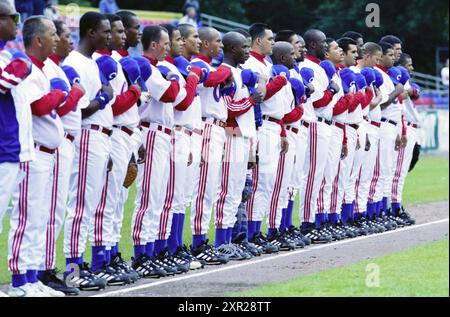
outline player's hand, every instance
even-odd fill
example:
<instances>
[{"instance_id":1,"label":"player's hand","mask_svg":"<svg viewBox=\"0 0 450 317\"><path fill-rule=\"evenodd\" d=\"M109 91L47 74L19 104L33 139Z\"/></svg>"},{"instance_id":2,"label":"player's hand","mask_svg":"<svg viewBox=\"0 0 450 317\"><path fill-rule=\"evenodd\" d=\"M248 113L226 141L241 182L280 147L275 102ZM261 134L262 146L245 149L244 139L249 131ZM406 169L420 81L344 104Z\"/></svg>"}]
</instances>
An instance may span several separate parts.
<instances>
[{"instance_id":1,"label":"player's hand","mask_svg":"<svg viewBox=\"0 0 450 317\"><path fill-rule=\"evenodd\" d=\"M139 91L140 94L142 92L141 88L138 84L134 84L129 88L133 87Z\"/></svg>"},{"instance_id":2,"label":"player's hand","mask_svg":"<svg viewBox=\"0 0 450 317\"><path fill-rule=\"evenodd\" d=\"M234 78L231 74L224 82L224 84L223 82L224 87L228 87L232 85L233 84Z\"/></svg>"},{"instance_id":3,"label":"player's hand","mask_svg":"<svg viewBox=\"0 0 450 317\"><path fill-rule=\"evenodd\" d=\"M86 92L84 88L81 84L77 83L74 83L72 87L72 88L75 87L82 91L84 95Z\"/></svg>"},{"instance_id":4,"label":"player's hand","mask_svg":"<svg viewBox=\"0 0 450 317\"><path fill-rule=\"evenodd\" d=\"M348 155L348 148L347 144L343 144L342 146L341 153L341 157L340 155L341 160L345 159Z\"/></svg>"},{"instance_id":5,"label":"player's hand","mask_svg":"<svg viewBox=\"0 0 450 317\"><path fill-rule=\"evenodd\" d=\"M333 89L336 93L340 91L340 87L339 86L335 81L332 81L329 83L329 87Z\"/></svg>"},{"instance_id":6,"label":"player's hand","mask_svg":"<svg viewBox=\"0 0 450 317\"><path fill-rule=\"evenodd\" d=\"M193 155L191 151L188 156L188 159L187 166L191 166L193 162Z\"/></svg>"},{"instance_id":7,"label":"player's hand","mask_svg":"<svg viewBox=\"0 0 450 317\"><path fill-rule=\"evenodd\" d=\"M401 147L404 148L407 146L407 141L408 143L407 137L406 135L402 135L401 138Z\"/></svg>"},{"instance_id":8,"label":"player's hand","mask_svg":"<svg viewBox=\"0 0 450 317\"><path fill-rule=\"evenodd\" d=\"M308 99L315 91L314 85L312 83L308 83L307 85L308 89L307 88L308 92L306 95Z\"/></svg>"},{"instance_id":9,"label":"player's hand","mask_svg":"<svg viewBox=\"0 0 450 317\"><path fill-rule=\"evenodd\" d=\"M281 137L281 154L286 154L288 152L289 148L289 143L286 137Z\"/></svg>"},{"instance_id":10,"label":"player's hand","mask_svg":"<svg viewBox=\"0 0 450 317\"><path fill-rule=\"evenodd\" d=\"M371 145L368 135L366 134L365 150L365 151L369 151L371 147Z\"/></svg>"},{"instance_id":11,"label":"player's hand","mask_svg":"<svg viewBox=\"0 0 450 317\"><path fill-rule=\"evenodd\" d=\"M102 91L108 95L110 101L111 100L112 100L114 96L114 92L112 87L110 83L107 86L103 85L102 86Z\"/></svg>"},{"instance_id":12,"label":"player's hand","mask_svg":"<svg viewBox=\"0 0 450 317\"><path fill-rule=\"evenodd\" d=\"M396 85L395 90L395 94L398 96L403 93L404 89L404 88L403 84L400 83Z\"/></svg>"},{"instance_id":13,"label":"player's hand","mask_svg":"<svg viewBox=\"0 0 450 317\"><path fill-rule=\"evenodd\" d=\"M261 92L257 91L251 95L250 98L252 98L254 100L255 104L260 104L263 100L263 94Z\"/></svg>"},{"instance_id":14,"label":"player's hand","mask_svg":"<svg viewBox=\"0 0 450 317\"><path fill-rule=\"evenodd\" d=\"M395 142L395 151L398 151L400 149L401 143L401 139L400 135L397 135Z\"/></svg>"},{"instance_id":15,"label":"player's hand","mask_svg":"<svg viewBox=\"0 0 450 317\"><path fill-rule=\"evenodd\" d=\"M144 146L142 145L141 145L138 151L138 158L137 163L139 164L143 164L145 162L146 158L146 150Z\"/></svg>"},{"instance_id":16,"label":"player's hand","mask_svg":"<svg viewBox=\"0 0 450 317\"><path fill-rule=\"evenodd\" d=\"M108 162L107 167L107 171L110 172L112 171L113 167L113 161L111 157L110 156Z\"/></svg>"}]
</instances>

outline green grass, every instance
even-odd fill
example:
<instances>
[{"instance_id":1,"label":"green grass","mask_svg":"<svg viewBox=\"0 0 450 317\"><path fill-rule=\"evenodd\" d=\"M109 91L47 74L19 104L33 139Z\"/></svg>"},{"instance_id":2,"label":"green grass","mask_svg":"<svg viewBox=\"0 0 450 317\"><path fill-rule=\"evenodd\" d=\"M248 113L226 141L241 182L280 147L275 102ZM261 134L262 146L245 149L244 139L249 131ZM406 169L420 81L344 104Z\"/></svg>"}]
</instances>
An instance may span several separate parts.
<instances>
[{"instance_id":1,"label":"green grass","mask_svg":"<svg viewBox=\"0 0 450 317\"><path fill-rule=\"evenodd\" d=\"M407 178L404 193L404 203L407 205L419 203L448 200L448 171L449 161L445 158L429 156L424 156L419 162ZM124 221L122 229L122 240L120 246L122 252L125 258L129 259L133 254L133 248L131 238L131 218L134 206L135 186L132 186L129 197L126 203ZM10 277L7 268L9 217L3 218L3 231L0 235L0 283L4 283L9 282ZM58 239L56 248L57 252L57 267L62 268L66 265L64 259L62 252L63 247L63 236L61 233ZM186 212L186 216L184 232L184 240L187 244L191 244L190 213L189 208ZM209 241L214 241L215 230L214 229L214 217L212 217L208 237ZM86 247L85 259L90 262L91 254L90 247ZM297 213L294 213L294 224L299 224L299 218ZM267 227L263 222L262 231L265 232ZM296 205L298 204L298 196L296 200Z\"/></svg>"},{"instance_id":2,"label":"green grass","mask_svg":"<svg viewBox=\"0 0 450 317\"><path fill-rule=\"evenodd\" d=\"M351 296L364 297L371 296L384 297L393 296L397 297L416 296L424 297L439 296L449 296L449 255L448 251L449 243L448 238L420 246L415 248L368 260L344 267L330 269L286 282L265 285L245 292L226 294L226 296L253 297L298 297ZM379 283L375 284L377 280L372 278L375 271L375 265L379 273ZM366 285L366 280L370 283L370 287Z\"/></svg>"}]
</instances>

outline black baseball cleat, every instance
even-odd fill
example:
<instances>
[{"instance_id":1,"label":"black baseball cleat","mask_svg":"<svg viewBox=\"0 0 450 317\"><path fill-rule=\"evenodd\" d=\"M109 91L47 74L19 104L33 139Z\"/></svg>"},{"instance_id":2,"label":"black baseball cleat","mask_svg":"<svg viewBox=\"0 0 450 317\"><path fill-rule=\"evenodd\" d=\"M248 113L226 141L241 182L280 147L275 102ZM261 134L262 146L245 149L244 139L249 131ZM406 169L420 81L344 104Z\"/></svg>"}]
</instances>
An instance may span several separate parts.
<instances>
[{"instance_id":1,"label":"black baseball cleat","mask_svg":"<svg viewBox=\"0 0 450 317\"><path fill-rule=\"evenodd\" d=\"M204 265L191 254L189 248L185 245L182 246L184 247L178 247L174 255L174 257L176 257L182 259L188 263L189 264L189 268L190 270L194 270L199 269L204 267Z\"/></svg>"},{"instance_id":2,"label":"black baseball cleat","mask_svg":"<svg viewBox=\"0 0 450 317\"><path fill-rule=\"evenodd\" d=\"M306 244L305 243L302 239L301 235L300 235L299 231L295 232L293 231L289 231L289 229L286 229L280 233L284 235L287 237L288 241L292 242L295 246L295 248L304 248Z\"/></svg>"},{"instance_id":3,"label":"black baseball cleat","mask_svg":"<svg viewBox=\"0 0 450 317\"><path fill-rule=\"evenodd\" d=\"M409 213L405 211L404 207L402 205L401 210L402 211L399 211L398 217L402 219L405 223L406 226L414 225L416 222L416 221Z\"/></svg>"},{"instance_id":4,"label":"black baseball cleat","mask_svg":"<svg viewBox=\"0 0 450 317\"><path fill-rule=\"evenodd\" d=\"M169 275L181 274L183 271L179 268L178 264L174 261L171 255L166 252L166 250L161 251L156 257L150 259L154 262L159 265L163 267Z\"/></svg>"},{"instance_id":5,"label":"black baseball cleat","mask_svg":"<svg viewBox=\"0 0 450 317\"><path fill-rule=\"evenodd\" d=\"M259 256L263 253L262 248L258 248L257 246L252 243L245 241L246 239L246 234L240 234L232 240L232 243L238 245L240 248L253 256Z\"/></svg>"},{"instance_id":6,"label":"black baseball cleat","mask_svg":"<svg viewBox=\"0 0 450 317\"><path fill-rule=\"evenodd\" d=\"M214 247L208 244L208 240L202 242L200 246L196 248L192 248L192 245L191 247L191 251L194 256L201 262L202 262L206 265L219 265L228 263L229 260L225 257L219 254Z\"/></svg>"},{"instance_id":7,"label":"black baseball cleat","mask_svg":"<svg viewBox=\"0 0 450 317\"><path fill-rule=\"evenodd\" d=\"M332 240L332 236L330 235L325 233L324 231L314 227L310 227L308 228L302 228L302 234L311 239L312 244L327 243L331 242Z\"/></svg>"},{"instance_id":8,"label":"black baseball cleat","mask_svg":"<svg viewBox=\"0 0 450 317\"><path fill-rule=\"evenodd\" d=\"M356 227L364 229L368 234L372 234L375 233L376 230L369 225L365 217L360 217L356 218L356 216L353 222Z\"/></svg>"},{"instance_id":9,"label":"black baseball cleat","mask_svg":"<svg viewBox=\"0 0 450 317\"><path fill-rule=\"evenodd\" d=\"M325 224L321 227L323 227L324 233L331 235L333 240L335 241L339 241L344 239L345 237L341 230L336 227L332 226L329 224Z\"/></svg>"},{"instance_id":10,"label":"black baseball cleat","mask_svg":"<svg viewBox=\"0 0 450 317\"><path fill-rule=\"evenodd\" d=\"M276 230L274 234L270 237L268 237L268 241L272 244L278 247L280 251L287 251L294 250L295 248L295 244L291 241L283 234Z\"/></svg>"},{"instance_id":11,"label":"black baseball cleat","mask_svg":"<svg viewBox=\"0 0 450 317\"><path fill-rule=\"evenodd\" d=\"M132 268L141 275L145 278L158 278L167 276L167 272L159 265L158 265L152 261L151 260L147 255L142 254L136 259L132 258Z\"/></svg>"},{"instance_id":12,"label":"black baseball cleat","mask_svg":"<svg viewBox=\"0 0 450 317\"><path fill-rule=\"evenodd\" d=\"M261 247L264 253L268 254L275 253L279 252L279 248L268 241L266 237L260 232L258 234L254 234L256 235L251 239L249 241L257 246Z\"/></svg>"},{"instance_id":13,"label":"black baseball cleat","mask_svg":"<svg viewBox=\"0 0 450 317\"><path fill-rule=\"evenodd\" d=\"M300 229L292 225L288 228L289 232L290 232L296 235L302 240L305 245L310 245L311 243L311 239L303 235Z\"/></svg>"},{"instance_id":14,"label":"black baseball cleat","mask_svg":"<svg viewBox=\"0 0 450 317\"><path fill-rule=\"evenodd\" d=\"M112 257L110 265L117 271L121 272L127 275L132 283L136 282L140 277L139 273L136 272L127 262L122 259L121 254L119 251L115 256Z\"/></svg>"},{"instance_id":15,"label":"black baseball cleat","mask_svg":"<svg viewBox=\"0 0 450 317\"><path fill-rule=\"evenodd\" d=\"M127 274L120 272L116 271L113 267L109 265L105 262L103 266L94 272L94 273L97 277L106 279L108 287L109 286L120 286L124 285L132 283L131 282L131 281Z\"/></svg>"},{"instance_id":16,"label":"black baseball cleat","mask_svg":"<svg viewBox=\"0 0 450 317\"><path fill-rule=\"evenodd\" d=\"M107 279L97 277L90 269L88 263L84 262L83 265L79 264L79 272L78 276L73 276L69 279L70 274L65 276L65 280L66 284L71 284L78 288L82 291L96 291L101 290L105 288L107 284Z\"/></svg>"},{"instance_id":17,"label":"black baseball cleat","mask_svg":"<svg viewBox=\"0 0 450 317\"><path fill-rule=\"evenodd\" d=\"M389 230L393 230L397 229L398 226L396 222L388 217L388 215L383 211L382 210L380 217L383 222L385 227Z\"/></svg>"},{"instance_id":18,"label":"black baseball cleat","mask_svg":"<svg viewBox=\"0 0 450 317\"><path fill-rule=\"evenodd\" d=\"M66 282L59 278L58 278L56 269L52 270L49 270L44 272L44 273L39 280L45 285L57 291L63 292L65 294L70 296L74 296L79 295L80 291L77 287L67 285Z\"/></svg>"},{"instance_id":19,"label":"black baseball cleat","mask_svg":"<svg viewBox=\"0 0 450 317\"><path fill-rule=\"evenodd\" d=\"M341 220L339 220L332 226L337 228L343 233L344 237L349 238L354 238L358 235L353 228L351 228L343 223Z\"/></svg>"}]
</instances>

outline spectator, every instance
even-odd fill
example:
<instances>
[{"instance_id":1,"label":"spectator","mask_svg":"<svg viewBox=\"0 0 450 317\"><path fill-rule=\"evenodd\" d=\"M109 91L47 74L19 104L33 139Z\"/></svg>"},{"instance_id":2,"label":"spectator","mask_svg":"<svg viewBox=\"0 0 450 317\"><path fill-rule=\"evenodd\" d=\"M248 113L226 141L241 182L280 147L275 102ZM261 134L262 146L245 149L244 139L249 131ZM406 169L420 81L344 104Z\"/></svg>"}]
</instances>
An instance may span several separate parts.
<instances>
[{"instance_id":1,"label":"spectator","mask_svg":"<svg viewBox=\"0 0 450 317\"><path fill-rule=\"evenodd\" d=\"M189 24L195 27L196 28L198 27L197 20L197 12L194 6L190 5L188 5L185 9L185 15L179 20L179 24Z\"/></svg>"},{"instance_id":2,"label":"spectator","mask_svg":"<svg viewBox=\"0 0 450 317\"><path fill-rule=\"evenodd\" d=\"M184 5L183 7L185 11L188 6L193 6L196 10L198 12L200 11L200 7L199 2L198 0L186 0Z\"/></svg>"},{"instance_id":3,"label":"spectator","mask_svg":"<svg viewBox=\"0 0 450 317\"><path fill-rule=\"evenodd\" d=\"M119 9L119 8L115 0L101 0L99 4L99 8L101 13L104 14L112 14L116 13Z\"/></svg>"},{"instance_id":4,"label":"spectator","mask_svg":"<svg viewBox=\"0 0 450 317\"><path fill-rule=\"evenodd\" d=\"M449 86L449 59L447 58L445 67L442 68L441 73L441 77L444 85L448 90Z\"/></svg>"}]
</instances>

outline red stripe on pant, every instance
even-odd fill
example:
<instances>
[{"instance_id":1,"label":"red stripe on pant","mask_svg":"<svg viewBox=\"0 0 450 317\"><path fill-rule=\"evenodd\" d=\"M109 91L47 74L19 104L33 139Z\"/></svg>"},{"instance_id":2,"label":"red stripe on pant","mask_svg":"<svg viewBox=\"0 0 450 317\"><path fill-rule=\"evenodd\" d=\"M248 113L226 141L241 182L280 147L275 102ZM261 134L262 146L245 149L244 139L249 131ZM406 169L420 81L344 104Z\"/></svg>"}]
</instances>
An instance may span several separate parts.
<instances>
[{"instance_id":1,"label":"red stripe on pant","mask_svg":"<svg viewBox=\"0 0 450 317\"><path fill-rule=\"evenodd\" d=\"M326 180L325 177L324 177L320 187L319 194L317 201L317 209L318 213L323 214L324 212L324 188L326 184Z\"/></svg>"},{"instance_id":2,"label":"red stripe on pant","mask_svg":"<svg viewBox=\"0 0 450 317\"><path fill-rule=\"evenodd\" d=\"M106 176L106 180L102 190L102 193L100 201L95 212L94 231L94 245L96 246L100 246L104 245L102 233L103 233L103 224L105 208L108 191L108 184L110 172L107 171Z\"/></svg>"},{"instance_id":3,"label":"red stripe on pant","mask_svg":"<svg viewBox=\"0 0 450 317\"><path fill-rule=\"evenodd\" d=\"M55 158L55 164L53 170L53 174L52 193L50 211L50 217L46 229L46 258L45 267L47 271L53 269L54 256L55 238L55 226L56 210L58 194L58 188L59 166L59 150L57 148Z\"/></svg>"},{"instance_id":4,"label":"red stripe on pant","mask_svg":"<svg viewBox=\"0 0 450 317\"><path fill-rule=\"evenodd\" d=\"M252 172L252 194L248 202L247 203L247 217L248 221L253 221L253 207L255 196L258 186L258 176L259 166L257 163L256 165Z\"/></svg>"},{"instance_id":5,"label":"red stripe on pant","mask_svg":"<svg viewBox=\"0 0 450 317\"><path fill-rule=\"evenodd\" d=\"M391 195L391 201L397 203L398 201L398 187L402 169L403 163L404 158L405 148L401 147L399 150L397 160L397 165L392 184Z\"/></svg>"},{"instance_id":6,"label":"red stripe on pant","mask_svg":"<svg viewBox=\"0 0 450 317\"><path fill-rule=\"evenodd\" d=\"M311 123L310 128L310 166L308 176L306 189L305 193L304 210L304 222L309 222L310 218L311 206L311 201L314 182L315 173L316 167L316 159L317 125L316 123Z\"/></svg>"},{"instance_id":7,"label":"red stripe on pant","mask_svg":"<svg viewBox=\"0 0 450 317\"><path fill-rule=\"evenodd\" d=\"M146 159L144 165L144 173L141 186L141 196L140 207L136 214L135 221L133 228L133 241L134 245L141 245L141 241L140 236L142 229L143 219L147 210L149 201L150 182L151 176L154 143L156 135L156 131L148 131L147 136L146 148L147 152Z\"/></svg>"},{"instance_id":8,"label":"red stripe on pant","mask_svg":"<svg viewBox=\"0 0 450 317\"><path fill-rule=\"evenodd\" d=\"M71 257L75 258L79 256L78 253L79 236L80 232L81 224L83 218L85 206L84 196L85 196L86 181L89 149L89 142L90 130L82 130L82 133L80 141L80 146L79 171L77 189L77 199L75 216L73 221L71 233Z\"/></svg>"},{"instance_id":9,"label":"red stripe on pant","mask_svg":"<svg viewBox=\"0 0 450 317\"><path fill-rule=\"evenodd\" d=\"M205 124L204 134L202 136L202 154L201 158L202 160L200 170L200 177L197 197L196 200L196 213L194 219L194 235L201 235L202 224L202 220L204 204L203 204L206 186L208 171L209 163L209 154L211 138L211 134L212 126L209 124Z\"/></svg>"},{"instance_id":10,"label":"red stripe on pant","mask_svg":"<svg viewBox=\"0 0 450 317\"><path fill-rule=\"evenodd\" d=\"M339 162L338 165L337 175L335 177L334 181L333 181L331 197L330 212L331 213L336 213L337 206L337 202L339 187L339 176L340 172L341 162Z\"/></svg>"},{"instance_id":11,"label":"red stripe on pant","mask_svg":"<svg viewBox=\"0 0 450 317\"><path fill-rule=\"evenodd\" d=\"M230 160L232 144L232 137L227 137L227 140L224 146L225 155L224 160L222 163L222 173L221 188L221 192L218 200L216 204L216 229L223 229L224 208L225 200L227 196L228 192L229 176L230 164Z\"/></svg>"},{"instance_id":12,"label":"red stripe on pant","mask_svg":"<svg viewBox=\"0 0 450 317\"><path fill-rule=\"evenodd\" d=\"M374 169L374 173L371 182L368 200L368 202L373 202L374 197L377 183L379 178L380 170L380 141L378 141L378 148L375 166Z\"/></svg>"},{"instance_id":13,"label":"red stripe on pant","mask_svg":"<svg viewBox=\"0 0 450 317\"><path fill-rule=\"evenodd\" d=\"M160 223L158 236L158 240L166 240L167 225L169 218L174 196L175 174L175 150L176 152L175 143L175 137L173 134L171 140L172 148L172 152L170 157L169 178L166 190L166 194L165 201L162 212L160 218Z\"/></svg>"},{"instance_id":14,"label":"red stripe on pant","mask_svg":"<svg viewBox=\"0 0 450 317\"><path fill-rule=\"evenodd\" d=\"M20 274L18 263L20 255L20 250L26 226L28 209L27 202L28 191L29 173L29 162L25 163L20 163L20 169L25 172L25 176L23 180L19 186L19 197L18 204L19 215L18 226L15 232L13 237L12 248L12 256L9 261L9 267L12 274Z\"/></svg>"},{"instance_id":15,"label":"red stripe on pant","mask_svg":"<svg viewBox=\"0 0 450 317\"><path fill-rule=\"evenodd\" d=\"M284 172L285 158L285 153L281 154L280 153L279 161L275 183L274 192L273 190L272 196L269 215L269 228L271 229L275 229L276 227L276 217L279 199L283 177Z\"/></svg>"}]
</instances>

